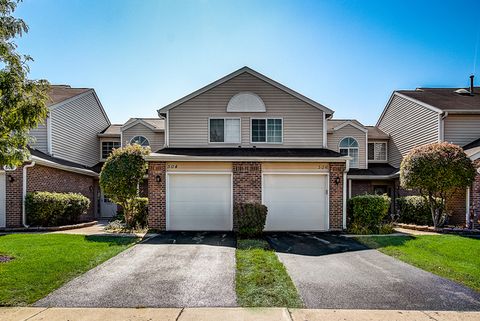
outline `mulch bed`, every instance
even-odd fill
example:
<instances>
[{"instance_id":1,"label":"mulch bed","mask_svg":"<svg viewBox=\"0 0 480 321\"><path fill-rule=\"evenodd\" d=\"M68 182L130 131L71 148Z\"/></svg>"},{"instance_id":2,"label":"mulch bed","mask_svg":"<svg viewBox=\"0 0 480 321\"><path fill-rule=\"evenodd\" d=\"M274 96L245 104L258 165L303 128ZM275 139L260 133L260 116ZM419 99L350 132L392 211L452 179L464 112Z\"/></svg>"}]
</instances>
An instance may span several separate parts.
<instances>
[{"instance_id":1,"label":"mulch bed","mask_svg":"<svg viewBox=\"0 0 480 321\"><path fill-rule=\"evenodd\" d=\"M478 229L470 229L455 227L451 227L435 228L431 226L424 226L412 224L398 223L393 224L397 227L421 231L432 232L452 234L460 234L465 235L463 234L472 235L480 235L480 230Z\"/></svg>"},{"instance_id":2,"label":"mulch bed","mask_svg":"<svg viewBox=\"0 0 480 321\"><path fill-rule=\"evenodd\" d=\"M14 259L13 257L2 255L0 255L0 263L5 263L10 261Z\"/></svg>"}]
</instances>

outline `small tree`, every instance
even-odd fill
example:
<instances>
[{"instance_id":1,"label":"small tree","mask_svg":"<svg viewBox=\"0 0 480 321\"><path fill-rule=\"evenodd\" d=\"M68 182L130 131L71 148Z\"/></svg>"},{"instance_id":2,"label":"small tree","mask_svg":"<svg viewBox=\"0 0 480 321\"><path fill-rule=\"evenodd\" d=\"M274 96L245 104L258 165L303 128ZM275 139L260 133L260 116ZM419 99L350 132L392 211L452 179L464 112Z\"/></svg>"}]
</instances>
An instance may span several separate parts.
<instances>
[{"instance_id":1,"label":"small tree","mask_svg":"<svg viewBox=\"0 0 480 321\"><path fill-rule=\"evenodd\" d=\"M110 199L123 208L126 226L130 227L137 207L135 201L138 195L138 187L143 178L146 173L147 168L147 164L144 157L150 153L150 148L144 148L137 144L133 144L122 148L116 149L110 154L101 170L99 183L104 193L108 195Z\"/></svg>"},{"instance_id":2,"label":"small tree","mask_svg":"<svg viewBox=\"0 0 480 321\"><path fill-rule=\"evenodd\" d=\"M457 188L466 188L471 185L475 177L475 169L471 161L461 147L445 142L425 145L412 149L401 162L400 181L402 187L408 189L417 189L429 205L433 221L434 227L438 227L444 224L446 216L445 209L445 204Z\"/></svg>"},{"instance_id":3,"label":"small tree","mask_svg":"<svg viewBox=\"0 0 480 321\"><path fill-rule=\"evenodd\" d=\"M27 62L32 60L31 57L22 55L16 52L17 46L13 40L28 31L28 27L23 20L17 18L12 15L15 10L19 0L0 0L0 117L0 165L16 166L20 164L30 156L26 145L30 142L29 130L35 127L46 118L48 111L46 104L49 85L47 81L43 80L34 81L27 78L29 70Z\"/></svg>"}]
</instances>

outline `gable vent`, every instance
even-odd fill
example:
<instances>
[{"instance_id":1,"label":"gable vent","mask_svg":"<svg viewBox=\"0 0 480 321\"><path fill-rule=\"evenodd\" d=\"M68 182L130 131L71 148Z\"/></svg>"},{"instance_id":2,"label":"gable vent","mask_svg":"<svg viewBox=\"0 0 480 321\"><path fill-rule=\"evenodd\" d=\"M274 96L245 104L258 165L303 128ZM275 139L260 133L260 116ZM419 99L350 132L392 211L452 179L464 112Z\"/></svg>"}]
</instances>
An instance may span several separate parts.
<instances>
[{"instance_id":1,"label":"gable vent","mask_svg":"<svg viewBox=\"0 0 480 321\"><path fill-rule=\"evenodd\" d=\"M259 96L252 92L240 92L232 97L229 102L227 106L227 112L266 112L266 108L264 102Z\"/></svg>"}]
</instances>

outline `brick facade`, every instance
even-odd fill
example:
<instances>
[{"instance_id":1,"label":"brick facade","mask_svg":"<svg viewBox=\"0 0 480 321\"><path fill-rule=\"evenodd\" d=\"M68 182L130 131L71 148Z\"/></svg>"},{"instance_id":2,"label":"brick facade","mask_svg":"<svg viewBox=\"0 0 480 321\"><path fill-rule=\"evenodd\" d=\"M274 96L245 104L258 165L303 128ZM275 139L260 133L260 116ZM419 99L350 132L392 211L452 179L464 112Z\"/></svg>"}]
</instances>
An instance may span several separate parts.
<instances>
[{"instance_id":1,"label":"brick facade","mask_svg":"<svg viewBox=\"0 0 480 321\"><path fill-rule=\"evenodd\" d=\"M235 204L248 202L249 203L262 203L262 164L259 162L235 162L232 164L233 180L233 205L235 208ZM233 217L233 227L235 231L238 225L236 217Z\"/></svg>"},{"instance_id":2,"label":"brick facade","mask_svg":"<svg viewBox=\"0 0 480 321\"><path fill-rule=\"evenodd\" d=\"M345 163L330 163L329 168L329 209L329 226L330 230L343 230L343 175L345 168ZM337 179L339 180L337 185Z\"/></svg>"},{"instance_id":3,"label":"brick facade","mask_svg":"<svg viewBox=\"0 0 480 321\"><path fill-rule=\"evenodd\" d=\"M36 165L27 169L27 192L42 191L67 193L68 192L79 193L89 198L91 202L90 207L87 214L79 218L83 221L90 220L95 216L95 210L97 205L95 196L98 189L98 181L93 177L40 165ZM18 227L22 225L23 175L23 166L20 166L14 171L6 173L6 227ZM10 178L13 178L12 183Z\"/></svg>"},{"instance_id":4,"label":"brick facade","mask_svg":"<svg viewBox=\"0 0 480 321\"><path fill-rule=\"evenodd\" d=\"M473 226L478 227L476 228L480 227L480 172L479 174L477 170L477 174L471 188L470 195L470 203L471 209L473 216L472 220L473 222ZM480 159L474 160L474 164L477 169L480 168Z\"/></svg>"},{"instance_id":5,"label":"brick facade","mask_svg":"<svg viewBox=\"0 0 480 321\"><path fill-rule=\"evenodd\" d=\"M149 228L161 230L166 230L166 162L148 162L148 196L149 200L148 209L149 214L148 217L148 222ZM157 183L157 175L159 179Z\"/></svg>"}]
</instances>

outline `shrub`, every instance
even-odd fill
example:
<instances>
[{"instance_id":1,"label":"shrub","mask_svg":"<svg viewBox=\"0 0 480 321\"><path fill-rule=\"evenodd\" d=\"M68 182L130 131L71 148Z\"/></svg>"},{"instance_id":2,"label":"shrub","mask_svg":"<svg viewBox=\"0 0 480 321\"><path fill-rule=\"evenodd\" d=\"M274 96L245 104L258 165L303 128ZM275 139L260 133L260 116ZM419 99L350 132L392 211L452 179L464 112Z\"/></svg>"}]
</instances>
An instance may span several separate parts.
<instances>
[{"instance_id":1,"label":"shrub","mask_svg":"<svg viewBox=\"0 0 480 321\"><path fill-rule=\"evenodd\" d=\"M134 201L134 206L133 204L134 212L132 222L132 226L139 228L146 228L148 224L148 198L141 197L137 197Z\"/></svg>"},{"instance_id":2,"label":"shrub","mask_svg":"<svg viewBox=\"0 0 480 321\"><path fill-rule=\"evenodd\" d=\"M422 225L433 225L432 216L429 203L421 196L408 196L404 197L401 197L396 200L396 204L399 216L398 217L398 221L402 223L406 223Z\"/></svg>"},{"instance_id":3,"label":"shrub","mask_svg":"<svg viewBox=\"0 0 480 321\"><path fill-rule=\"evenodd\" d=\"M472 162L461 147L445 142L429 144L414 148L403 158L400 170L400 182L402 187L408 189L417 189L428 201L434 227L441 227L444 223L446 218L445 207L448 199L452 197L455 190L459 188L463 189L471 185L476 175L475 168Z\"/></svg>"},{"instance_id":4,"label":"shrub","mask_svg":"<svg viewBox=\"0 0 480 321\"><path fill-rule=\"evenodd\" d=\"M34 226L56 226L77 223L81 215L86 213L90 205L90 200L81 194L71 193L32 192L34 193L27 193L25 201L25 206L28 223Z\"/></svg>"},{"instance_id":5,"label":"shrub","mask_svg":"<svg viewBox=\"0 0 480 321\"><path fill-rule=\"evenodd\" d=\"M256 237L262 234L263 230L265 226L267 213L267 207L264 205L256 203L240 203L235 206L234 211L240 236L245 237Z\"/></svg>"},{"instance_id":6,"label":"shrub","mask_svg":"<svg viewBox=\"0 0 480 321\"><path fill-rule=\"evenodd\" d=\"M357 234L364 234L379 233L381 226L389 211L391 199L386 195L370 195L366 194L353 197L348 200L348 207L350 211L351 217L350 232Z\"/></svg>"}]
</instances>

